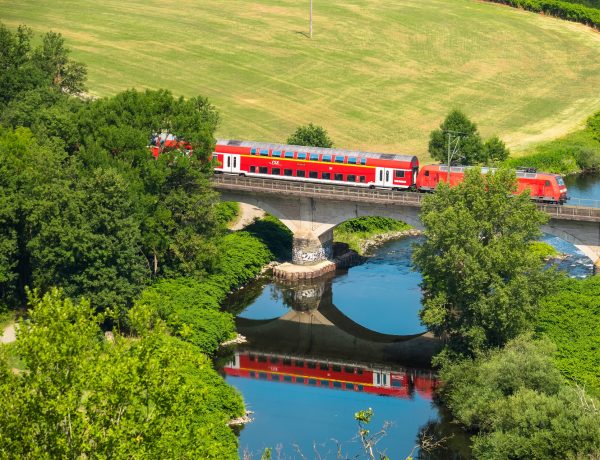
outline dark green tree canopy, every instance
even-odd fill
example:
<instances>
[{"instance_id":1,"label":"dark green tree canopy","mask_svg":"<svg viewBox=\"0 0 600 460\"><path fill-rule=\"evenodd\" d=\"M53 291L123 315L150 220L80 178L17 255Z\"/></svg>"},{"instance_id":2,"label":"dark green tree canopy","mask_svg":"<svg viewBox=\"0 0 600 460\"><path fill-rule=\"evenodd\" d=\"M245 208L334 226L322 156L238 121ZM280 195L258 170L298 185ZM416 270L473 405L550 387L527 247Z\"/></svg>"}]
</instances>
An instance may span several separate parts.
<instances>
[{"instance_id":1,"label":"dark green tree canopy","mask_svg":"<svg viewBox=\"0 0 600 460\"><path fill-rule=\"evenodd\" d=\"M432 158L443 163L447 163L448 159L448 137L447 132L451 131L451 138L454 139L458 136L460 140L457 157L453 158L451 162L461 164L470 165L484 162L482 141L476 125L462 112L458 110L453 110L448 115L439 128L431 132L428 151Z\"/></svg>"},{"instance_id":2,"label":"dark green tree canopy","mask_svg":"<svg viewBox=\"0 0 600 460\"><path fill-rule=\"evenodd\" d=\"M507 159L510 154L509 150L501 139L497 136L494 136L485 141L483 148L483 156L487 163L499 163Z\"/></svg>"},{"instance_id":3,"label":"dark green tree canopy","mask_svg":"<svg viewBox=\"0 0 600 460\"><path fill-rule=\"evenodd\" d=\"M293 134L287 139L287 143L293 145L308 146L329 148L333 147L333 142L329 137L326 130L323 128L310 123L307 125L299 126Z\"/></svg>"},{"instance_id":4,"label":"dark green tree canopy","mask_svg":"<svg viewBox=\"0 0 600 460\"><path fill-rule=\"evenodd\" d=\"M448 349L454 353L472 355L491 347L499 347L529 327L537 311L540 297L546 290L549 273L544 270L542 261L529 250L529 242L540 236L539 227L547 218L530 200L528 194L512 196L517 187L514 172L499 170L494 173L482 174L479 169L475 168L466 171L464 183L452 188L441 183L434 195L425 198L421 216L425 229L425 240L416 247L413 262L423 275L423 307L420 314L423 322L430 330L447 341Z\"/></svg>"}]
</instances>

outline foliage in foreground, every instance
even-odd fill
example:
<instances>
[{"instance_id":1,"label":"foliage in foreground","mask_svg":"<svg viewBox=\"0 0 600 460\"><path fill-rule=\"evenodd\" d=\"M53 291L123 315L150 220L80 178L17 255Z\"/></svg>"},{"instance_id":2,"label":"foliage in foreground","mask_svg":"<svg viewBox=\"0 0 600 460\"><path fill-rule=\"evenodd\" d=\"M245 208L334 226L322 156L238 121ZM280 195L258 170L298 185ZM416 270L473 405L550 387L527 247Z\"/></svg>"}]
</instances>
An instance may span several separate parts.
<instances>
[{"instance_id":1,"label":"foliage in foreground","mask_svg":"<svg viewBox=\"0 0 600 460\"><path fill-rule=\"evenodd\" d=\"M349 220L341 224L334 229L334 241L348 244L350 248L360 254L362 254L362 244L370 238L376 235L392 232L398 232L411 229L412 227L406 223L389 218L383 217L370 216L368 217L360 217Z\"/></svg>"},{"instance_id":2,"label":"foliage in foreground","mask_svg":"<svg viewBox=\"0 0 600 460\"><path fill-rule=\"evenodd\" d=\"M137 303L156 311L161 319L165 321L171 333L195 345L203 352L210 355L214 354L221 343L235 336L235 326L232 314L220 310L220 305L230 291L249 281L257 275L265 264L272 260L272 255L263 243L246 232L238 232L227 235L220 243L221 261L214 274L207 276L201 280L190 278L162 279L144 291Z\"/></svg>"},{"instance_id":3,"label":"foliage in foreground","mask_svg":"<svg viewBox=\"0 0 600 460\"><path fill-rule=\"evenodd\" d=\"M441 394L442 399L460 423L470 430L479 432L473 439L473 452L476 458L526 458L535 459L558 458L581 458L600 454L600 426L597 422L600 412L599 401L592 399L579 389L568 386L554 365L552 358L554 346L548 339L536 340L530 335L523 335L509 342L504 349L486 352L474 360L468 359L446 364L442 369L440 376L444 384Z\"/></svg>"},{"instance_id":4,"label":"foliage in foreground","mask_svg":"<svg viewBox=\"0 0 600 460\"><path fill-rule=\"evenodd\" d=\"M240 396L220 378L212 368L210 360L195 347L167 335L162 324L149 309L133 308L129 315L131 323L139 335L129 339L115 332L114 340L106 340L100 327L103 317L96 315L87 300L77 304L63 297L59 291L54 290L41 298L34 296L31 301L30 319L21 323L15 347L17 355L23 360L26 370L16 373L8 367L5 356L0 356L0 452L3 457L28 458L237 458L237 439L226 423L244 412Z\"/></svg>"},{"instance_id":5,"label":"foliage in foreground","mask_svg":"<svg viewBox=\"0 0 600 460\"><path fill-rule=\"evenodd\" d=\"M562 279L555 292L542 299L537 328L556 344L557 350L553 358L557 367L565 377L583 386L592 394L600 397L600 276L595 276L580 280L566 278Z\"/></svg>"},{"instance_id":6,"label":"foliage in foreground","mask_svg":"<svg viewBox=\"0 0 600 460\"><path fill-rule=\"evenodd\" d=\"M415 249L413 257L415 265L423 275L423 307L420 313L423 323L436 335L446 340L448 350L454 353L471 356L491 347L502 347L506 342L532 326L539 307L539 299L549 286L550 271L545 271L542 260L531 251L529 244L540 235L539 227L548 218L537 210L526 194L511 196L517 187L514 172L503 170L483 175L477 169L467 170L463 183L453 189L441 184L436 193L424 199L421 218L425 228L425 238Z\"/></svg>"}]
</instances>

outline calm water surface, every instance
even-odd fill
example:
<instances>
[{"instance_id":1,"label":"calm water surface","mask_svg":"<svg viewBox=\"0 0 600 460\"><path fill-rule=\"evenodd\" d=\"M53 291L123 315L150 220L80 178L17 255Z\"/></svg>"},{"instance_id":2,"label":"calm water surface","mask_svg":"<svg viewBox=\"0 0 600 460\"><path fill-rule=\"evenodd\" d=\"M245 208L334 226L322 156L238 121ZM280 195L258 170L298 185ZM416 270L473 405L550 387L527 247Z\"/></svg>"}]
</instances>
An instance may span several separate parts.
<instances>
[{"instance_id":1,"label":"calm water surface","mask_svg":"<svg viewBox=\"0 0 600 460\"><path fill-rule=\"evenodd\" d=\"M600 207L600 174L587 174L585 175L578 175L565 177L565 182L568 190L568 194L571 198L568 204L571 205L582 205L587 206Z\"/></svg>"},{"instance_id":2,"label":"calm water surface","mask_svg":"<svg viewBox=\"0 0 600 460\"><path fill-rule=\"evenodd\" d=\"M322 458L336 458L336 450L339 442L345 455L352 456L360 451L354 412L371 407L375 413L372 430L379 429L385 421L391 423L388 433L377 446L393 459L405 459L415 446L418 433L431 423L437 423L442 432L455 431L451 451L437 457L468 458L465 436L447 423L431 400L431 394L436 383L433 373L419 384L417 380L429 371L412 369L394 357L393 362L389 360L390 347L383 342L392 337L414 334L424 331L417 316L420 305L420 274L410 269L412 246L419 239L407 238L383 245L363 264L315 283L302 285L285 285L262 281L248 287L230 299L229 309L238 314L238 329L249 338L249 344L239 349L224 370L226 380L243 394L247 409L254 411L253 421L242 429L240 435L240 455L246 453L257 459L265 447L281 448L281 458L302 458L297 449L307 458L316 458L315 447ZM306 362L311 360L315 363L346 366L362 373L394 372L407 376L405 391L386 396L377 393L378 386L372 386L374 393L368 393L362 386L346 384L353 378L330 376L328 381L310 379L312 371ZM546 234L542 239L566 254L566 259L557 262L560 268L576 278L592 274L592 263L572 245ZM286 370L280 366L284 357L289 358L293 366L297 359L303 366L290 383L282 381ZM261 356L264 362L248 362L251 355ZM336 379L341 381L340 388L333 388ZM273 381L279 372L281 380Z\"/></svg>"}]
</instances>

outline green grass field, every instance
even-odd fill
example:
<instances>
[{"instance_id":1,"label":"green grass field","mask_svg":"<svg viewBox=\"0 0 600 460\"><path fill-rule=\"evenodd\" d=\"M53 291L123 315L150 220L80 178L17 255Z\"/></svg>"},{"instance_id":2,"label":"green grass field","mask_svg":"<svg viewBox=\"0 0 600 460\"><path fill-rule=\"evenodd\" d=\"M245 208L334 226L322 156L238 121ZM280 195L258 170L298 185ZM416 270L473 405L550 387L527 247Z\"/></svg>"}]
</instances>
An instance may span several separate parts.
<instances>
[{"instance_id":1,"label":"green grass field","mask_svg":"<svg viewBox=\"0 0 600 460\"><path fill-rule=\"evenodd\" d=\"M451 108L462 108L479 126L483 136L498 134L512 147L525 148L534 143L562 135L580 125L587 116L600 108L600 35L581 25L475 0L314 0L314 39L307 39L309 0L143 0L117 1L65 0L0 0L1 20L12 28L24 22L38 32L57 30L66 37L76 59L88 63L90 93L102 96L127 88L167 88L183 96L205 95L218 107L223 117L218 136L263 141L284 141L297 125L310 122L325 126L338 147L414 153L426 159L428 133L439 124Z\"/></svg>"}]
</instances>

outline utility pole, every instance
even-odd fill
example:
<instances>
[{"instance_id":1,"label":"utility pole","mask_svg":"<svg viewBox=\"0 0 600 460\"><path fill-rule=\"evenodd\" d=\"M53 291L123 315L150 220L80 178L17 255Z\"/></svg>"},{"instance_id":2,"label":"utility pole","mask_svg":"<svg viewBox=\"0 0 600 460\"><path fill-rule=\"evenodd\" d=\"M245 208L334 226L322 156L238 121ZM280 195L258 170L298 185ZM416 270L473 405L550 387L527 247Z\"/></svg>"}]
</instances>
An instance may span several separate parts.
<instances>
[{"instance_id":1,"label":"utility pole","mask_svg":"<svg viewBox=\"0 0 600 460\"><path fill-rule=\"evenodd\" d=\"M448 143L447 141L448 149L447 174L447 183L450 184L450 175L451 161L455 154L458 153L459 149L460 140L461 136L465 136L466 133L448 130L446 133L448 137ZM452 148L452 137L453 133L456 136L454 141L455 143L454 148Z\"/></svg>"},{"instance_id":2,"label":"utility pole","mask_svg":"<svg viewBox=\"0 0 600 460\"><path fill-rule=\"evenodd\" d=\"M313 0L310 0L310 4L309 27L309 38L312 39L313 33Z\"/></svg>"}]
</instances>

